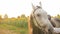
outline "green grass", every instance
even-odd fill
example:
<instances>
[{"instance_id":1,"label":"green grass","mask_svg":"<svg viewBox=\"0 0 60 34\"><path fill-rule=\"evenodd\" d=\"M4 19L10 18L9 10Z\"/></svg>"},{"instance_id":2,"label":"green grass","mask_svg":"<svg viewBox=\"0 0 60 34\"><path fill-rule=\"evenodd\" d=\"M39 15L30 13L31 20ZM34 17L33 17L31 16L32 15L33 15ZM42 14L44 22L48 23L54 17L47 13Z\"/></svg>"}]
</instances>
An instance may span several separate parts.
<instances>
[{"instance_id":1,"label":"green grass","mask_svg":"<svg viewBox=\"0 0 60 34\"><path fill-rule=\"evenodd\" d=\"M0 28L2 28L2 29L10 30L19 33L19 34L28 34L28 29L26 28L26 26L24 28L21 28L21 27L17 27L17 25L20 26L20 25L16 24L16 25L14 25L10 23L10 24L7 24L7 23L2 23L2 24L0 24ZM21 26L22 26L22 25Z\"/></svg>"},{"instance_id":2,"label":"green grass","mask_svg":"<svg viewBox=\"0 0 60 34\"><path fill-rule=\"evenodd\" d=\"M9 20L7 21L8 22L2 21L2 23L0 23L0 28L13 31L18 33L21 34L28 34L28 23L26 19L21 19L23 20L15 20L13 21Z\"/></svg>"},{"instance_id":3,"label":"green grass","mask_svg":"<svg viewBox=\"0 0 60 34\"><path fill-rule=\"evenodd\" d=\"M5 24L0 24L0 28L2 28L12 30L16 30L18 28L16 27L11 25Z\"/></svg>"}]
</instances>

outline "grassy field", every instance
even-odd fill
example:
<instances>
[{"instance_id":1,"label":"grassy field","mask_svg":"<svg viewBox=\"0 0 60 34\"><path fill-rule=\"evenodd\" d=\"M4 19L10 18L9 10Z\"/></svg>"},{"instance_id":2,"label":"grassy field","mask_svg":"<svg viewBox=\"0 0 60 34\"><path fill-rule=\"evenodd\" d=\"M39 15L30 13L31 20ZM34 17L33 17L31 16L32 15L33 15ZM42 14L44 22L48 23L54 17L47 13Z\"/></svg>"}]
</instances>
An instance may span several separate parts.
<instances>
[{"instance_id":1,"label":"grassy field","mask_svg":"<svg viewBox=\"0 0 60 34\"><path fill-rule=\"evenodd\" d=\"M20 20L12 20L14 21L10 20L4 21L4 19L1 23L0 21L0 34L28 34L28 24L27 20L22 19Z\"/></svg>"}]
</instances>

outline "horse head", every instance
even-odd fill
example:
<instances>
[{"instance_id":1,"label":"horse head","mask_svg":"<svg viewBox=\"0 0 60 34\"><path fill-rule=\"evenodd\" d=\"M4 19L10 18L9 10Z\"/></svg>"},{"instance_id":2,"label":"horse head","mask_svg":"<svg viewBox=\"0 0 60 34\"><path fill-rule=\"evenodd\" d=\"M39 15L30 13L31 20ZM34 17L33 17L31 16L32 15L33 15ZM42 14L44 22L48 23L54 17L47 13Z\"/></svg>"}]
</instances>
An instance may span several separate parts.
<instances>
[{"instance_id":1,"label":"horse head","mask_svg":"<svg viewBox=\"0 0 60 34\"><path fill-rule=\"evenodd\" d=\"M47 12L43 10L41 6L37 6L35 7L32 3L33 10L32 14L31 14L33 18L34 24L38 27L40 28L45 27L47 26L49 30L50 26L49 26L50 24L52 28L52 26L48 18Z\"/></svg>"},{"instance_id":2,"label":"horse head","mask_svg":"<svg viewBox=\"0 0 60 34\"><path fill-rule=\"evenodd\" d=\"M42 6L41 8L41 3L40 6L35 6L32 4L33 9L33 13L32 11L30 18L30 21L33 27L35 26L43 31L49 32L48 31L48 30L53 31L51 32L56 31L50 21L49 21L47 12L43 10ZM51 19L51 18L50 17L50 19Z\"/></svg>"}]
</instances>

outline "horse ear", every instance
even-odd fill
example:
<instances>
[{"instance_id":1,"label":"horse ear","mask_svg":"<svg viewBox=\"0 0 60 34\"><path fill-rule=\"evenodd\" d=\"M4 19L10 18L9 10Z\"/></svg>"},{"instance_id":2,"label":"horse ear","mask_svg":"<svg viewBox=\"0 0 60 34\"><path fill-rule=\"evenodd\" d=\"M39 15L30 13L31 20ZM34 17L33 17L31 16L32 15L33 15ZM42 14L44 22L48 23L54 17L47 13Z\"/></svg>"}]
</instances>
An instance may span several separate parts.
<instances>
[{"instance_id":1,"label":"horse ear","mask_svg":"<svg viewBox=\"0 0 60 34\"><path fill-rule=\"evenodd\" d=\"M32 4L32 8L35 9L37 8Z\"/></svg>"},{"instance_id":2,"label":"horse ear","mask_svg":"<svg viewBox=\"0 0 60 34\"><path fill-rule=\"evenodd\" d=\"M42 8L41 0L39 3L41 8Z\"/></svg>"}]
</instances>

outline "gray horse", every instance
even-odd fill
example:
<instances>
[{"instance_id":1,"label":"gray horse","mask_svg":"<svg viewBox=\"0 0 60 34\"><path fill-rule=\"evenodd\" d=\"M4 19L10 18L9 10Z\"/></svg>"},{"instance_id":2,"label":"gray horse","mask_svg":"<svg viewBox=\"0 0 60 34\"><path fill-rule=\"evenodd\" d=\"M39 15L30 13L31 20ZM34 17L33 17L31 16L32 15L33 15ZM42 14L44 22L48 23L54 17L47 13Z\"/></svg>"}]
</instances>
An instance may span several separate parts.
<instances>
[{"instance_id":1,"label":"gray horse","mask_svg":"<svg viewBox=\"0 0 60 34\"><path fill-rule=\"evenodd\" d=\"M56 17L55 18L51 18L50 14L49 16L48 14L48 18L51 23L53 26L54 27L60 28L60 19Z\"/></svg>"},{"instance_id":2,"label":"gray horse","mask_svg":"<svg viewBox=\"0 0 60 34\"><path fill-rule=\"evenodd\" d=\"M50 21L49 22L48 16L46 12L46 11L43 10L42 7L38 6L35 7L32 3L33 9L33 11L30 16L30 22L33 32L33 34L55 34L55 32L58 33L60 32L59 29L60 31L60 28L54 28ZM57 32L57 31L58 31L58 32Z\"/></svg>"}]
</instances>

